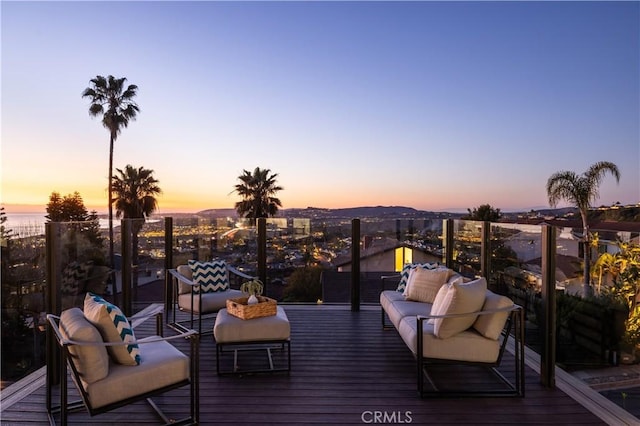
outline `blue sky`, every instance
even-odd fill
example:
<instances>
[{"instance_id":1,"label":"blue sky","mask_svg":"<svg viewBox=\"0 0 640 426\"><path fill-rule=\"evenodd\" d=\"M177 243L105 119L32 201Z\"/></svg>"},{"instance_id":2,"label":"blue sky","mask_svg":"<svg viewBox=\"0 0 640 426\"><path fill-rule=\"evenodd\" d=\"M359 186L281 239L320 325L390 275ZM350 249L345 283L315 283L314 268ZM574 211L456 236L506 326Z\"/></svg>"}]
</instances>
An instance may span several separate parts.
<instances>
[{"instance_id":1,"label":"blue sky","mask_svg":"<svg viewBox=\"0 0 640 426\"><path fill-rule=\"evenodd\" d=\"M80 192L88 206L106 212L108 132L88 114L88 102L80 96L94 76L113 74L139 86L140 115L116 140L114 166L122 169L127 164L153 169L164 192L160 201L161 213L231 207L239 198L231 192L243 169L268 168L279 175L283 207L345 207L367 205L402 205L429 210L461 210L487 203L504 211L546 206L545 182L551 174L564 169L581 173L598 160L612 161L622 170L619 185L609 176L602 185L598 204L640 202L640 3L634 2L217 2L2 2L2 202L9 210L44 209L50 192Z\"/></svg>"}]
</instances>

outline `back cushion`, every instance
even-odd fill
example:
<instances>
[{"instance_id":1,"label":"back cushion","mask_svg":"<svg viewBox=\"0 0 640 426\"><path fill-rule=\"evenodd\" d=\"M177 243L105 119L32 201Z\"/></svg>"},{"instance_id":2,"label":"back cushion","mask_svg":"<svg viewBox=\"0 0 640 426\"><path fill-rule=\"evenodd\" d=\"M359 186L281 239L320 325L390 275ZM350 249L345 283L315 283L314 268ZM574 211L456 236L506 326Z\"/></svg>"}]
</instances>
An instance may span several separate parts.
<instances>
[{"instance_id":1,"label":"back cushion","mask_svg":"<svg viewBox=\"0 0 640 426\"><path fill-rule=\"evenodd\" d=\"M438 315L460 314L477 312L482 308L484 304L487 287L486 279L483 277L472 282L461 284L456 281L449 285L447 292L438 310ZM478 315L469 315L452 318L438 318L434 320L434 333L436 337L445 339L466 330L473 325Z\"/></svg>"},{"instance_id":2,"label":"back cushion","mask_svg":"<svg viewBox=\"0 0 640 426\"><path fill-rule=\"evenodd\" d=\"M449 275L449 270L441 268L431 269L427 269L420 267L416 267L410 273L405 294L406 299L420 302L433 303L437 293L446 282Z\"/></svg>"},{"instance_id":3,"label":"back cushion","mask_svg":"<svg viewBox=\"0 0 640 426\"><path fill-rule=\"evenodd\" d=\"M508 311L484 315L479 315L477 319L473 325L474 329L487 338L497 340L499 337L503 329L509 315ZM504 296L498 295L488 290L487 290L484 304L482 310L492 310L506 308L513 306L512 300Z\"/></svg>"},{"instance_id":4,"label":"back cushion","mask_svg":"<svg viewBox=\"0 0 640 426\"><path fill-rule=\"evenodd\" d=\"M179 274L192 281L192 271L190 265L179 265L176 269ZM178 290L179 294L184 294L188 293L192 291L192 287L179 281L178 282Z\"/></svg>"},{"instance_id":5,"label":"back cushion","mask_svg":"<svg viewBox=\"0 0 640 426\"><path fill-rule=\"evenodd\" d=\"M433 269L437 267L437 263L426 263L422 264L414 263L409 264L404 265L400 275L400 280L397 287L397 292L404 292L407 284L410 272L417 267L421 267L427 269Z\"/></svg>"},{"instance_id":6,"label":"back cushion","mask_svg":"<svg viewBox=\"0 0 640 426\"><path fill-rule=\"evenodd\" d=\"M132 342L136 340L133 329L127 318L118 307L108 302L101 297L92 293L87 293L84 302L84 312L87 319L98 328L102 337L105 342ZM109 346L107 350L115 362L125 365L137 365L141 362L139 347L137 343L133 343L126 345Z\"/></svg>"},{"instance_id":7,"label":"back cushion","mask_svg":"<svg viewBox=\"0 0 640 426\"><path fill-rule=\"evenodd\" d=\"M189 260L188 263L192 271L194 283L200 286L194 291L206 293L213 292L222 292L230 289L230 287L225 260L214 260L210 262L201 262L193 260Z\"/></svg>"},{"instance_id":8,"label":"back cushion","mask_svg":"<svg viewBox=\"0 0 640 426\"><path fill-rule=\"evenodd\" d=\"M79 374L86 383L93 383L106 377L109 371L109 358L106 347L102 346L82 346L70 345L69 350ZM72 308L66 310L61 313L60 318L59 329L63 337L74 341L92 343L104 343L100 333L85 317L82 311L78 308Z\"/></svg>"}]
</instances>

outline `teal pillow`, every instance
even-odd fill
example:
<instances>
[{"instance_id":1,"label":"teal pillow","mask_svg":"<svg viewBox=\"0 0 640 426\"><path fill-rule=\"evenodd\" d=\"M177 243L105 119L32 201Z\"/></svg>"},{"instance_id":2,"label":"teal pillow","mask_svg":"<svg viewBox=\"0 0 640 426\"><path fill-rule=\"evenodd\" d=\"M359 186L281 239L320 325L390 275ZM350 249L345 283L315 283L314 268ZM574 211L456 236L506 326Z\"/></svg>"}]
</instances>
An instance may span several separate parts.
<instances>
[{"instance_id":1,"label":"teal pillow","mask_svg":"<svg viewBox=\"0 0 640 426\"><path fill-rule=\"evenodd\" d=\"M199 285L199 287L195 287L194 292L198 293L199 292L207 293L214 292L221 292L229 290L230 286L227 273L226 262L223 260L214 260L210 262L201 262L193 260L189 260L188 263L192 271L192 279L195 284Z\"/></svg>"},{"instance_id":2,"label":"teal pillow","mask_svg":"<svg viewBox=\"0 0 640 426\"><path fill-rule=\"evenodd\" d=\"M118 307L108 302L98 295L88 292L85 297L84 304L84 314L88 321L92 323L100 332L105 342L130 342L136 340L133 329L127 318ZM139 365L141 361L139 348L138 344L127 344L129 345L108 346L107 350L109 354L117 363L125 365Z\"/></svg>"}]
</instances>

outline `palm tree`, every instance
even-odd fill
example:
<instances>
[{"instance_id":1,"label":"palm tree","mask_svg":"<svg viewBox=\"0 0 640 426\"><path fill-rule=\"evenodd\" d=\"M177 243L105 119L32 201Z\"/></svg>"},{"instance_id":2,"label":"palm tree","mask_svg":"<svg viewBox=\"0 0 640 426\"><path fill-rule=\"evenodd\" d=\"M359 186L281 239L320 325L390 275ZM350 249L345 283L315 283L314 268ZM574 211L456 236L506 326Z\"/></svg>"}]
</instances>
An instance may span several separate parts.
<instances>
[{"instance_id":1,"label":"palm tree","mask_svg":"<svg viewBox=\"0 0 640 426\"><path fill-rule=\"evenodd\" d=\"M133 265L138 265L138 235L145 221L158 207L156 196L162 193L157 181L153 176L153 170L143 168L143 167L136 168L128 164L124 170L116 168L117 175L113 177L112 187L115 197L113 201L116 209L116 217L127 219L141 219L132 221L132 243L133 247L132 258ZM135 280L134 289L137 288L137 273L133 276Z\"/></svg>"},{"instance_id":2,"label":"palm tree","mask_svg":"<svg viewBox=\"0 0 640 426\"><path fill-rule=\"evenodd\" d=\"M102 116L102 124L109 131L110 137L108 181L109 242L111 267L114 267L113 209L113 190L112 186L113 176L113 155L114 143L123 128L128 127L129 121L135 119L140 108L133 100L137 93L138 85L129 85L125 88L126 78L116 78L110 75L106 78L99 75L90 80L91 86L85 89L82 94L83 98L89 98L91 102L88 113L93 117Z\"/></svg>"},{"instance_id":3,"label":"palm tree","mask_svg":"<svg viewBox=\"0 0 640 426\"><path fill-rule=\"evenodd\" d=\"M276 184L277 173L271 174L271 169L261 169L257 166L252 173L246 170L238 178L241 182L235 186L235 191L242 197L242 201L236 202L235 207L240 217L250 218L254 225L257 218L267 217L276 215L279 207L282 207L281 201L275 197L277 192L284 189Z\"/></svg>"},{"instance_id":4,"label":"palm tree","mask_svg":"<svg viewBox=\"0 0 640 426\"><path fill-rule=\"evenodd\" d=\"M548 179L546 187L549 203L554 208L560 200L565 200L577 207L581 215L583 227L584 265L584 294L589 296L592 292L590 281L590 245L591 237L589 233L588 214L592 202L595 202L599 195L599 186L608 171L615 177L618 183L620 179L620 173L617 166L613 162L602 161L591 165L587 171L580 175L570 171L563 171L555 173Z\"/></svg>"}]
</instances>

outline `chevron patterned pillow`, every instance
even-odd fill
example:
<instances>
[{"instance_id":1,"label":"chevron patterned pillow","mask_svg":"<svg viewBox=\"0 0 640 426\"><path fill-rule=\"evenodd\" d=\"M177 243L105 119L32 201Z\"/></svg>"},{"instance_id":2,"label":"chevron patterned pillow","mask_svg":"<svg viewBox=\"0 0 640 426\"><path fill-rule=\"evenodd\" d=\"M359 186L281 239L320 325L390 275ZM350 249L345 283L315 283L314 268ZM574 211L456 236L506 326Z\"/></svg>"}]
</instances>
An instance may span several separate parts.
<instances>
[{"instance_id":1,"label":"chevron patterned pillow","mask_svg":"<svg viewBox=\"0 0 640 426\"><path fill-rule=\"evenodd\" d=\"M437 267L437 263L426 263L422 264L416 263L410 263L404 265L402 270L400 280L398 284L397 291L400 292L404 292L405 290L409 275L412 269L417 267L421 267L427 269L433 269Z\"/></svg>"},{"instance_id":2,"label":"chevron patterned pillow","mask_svg":"<svg viewBox=\"0 0 640 426\"><path fill-rule=\"evenodd\" d=\"M228 290L230 286L227 273L226 262L223 260L217 259L210 262L201 262L193 260L189 260L188 263L192 271L192 277L195 284L199 284L199 287L195 287L194 292L198 293L200 291L204 293L215 292L220 292Z\"/></svg>"},{"instance_id":3,"label":"chevron patterned pillow","mask_svg":"<svg viewBox=\"0 0 640 426\"><path fill-rule=\"evenodd\" d=\"M108 302L98 295L88 292L85 297L84 304L84 314L88 321L92 323L100 332L105 342L130 342L136 340L133 329L127 318L118 307ZM107 350L109 354L117 363L127 365L139 365L141 361L139 348L138 344L127 344L129 345L108 346Z\"/></svg>"},{"instance_id":4,"label":"chevron patterned pillow","mask_svg":"<svg viewBox=\"0 0 640 426\"><path fill-rule=\"evenodd\" d=\"M73 296L77 295L83 290L93 264L91 261L85 262L71 261L64 269L62 273L61 283L61 287L60 291L62 295Z\"/></svg>"}]
</instances>

